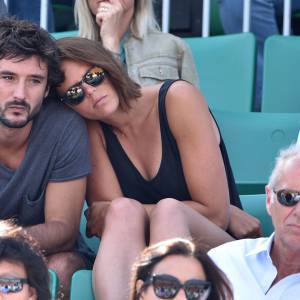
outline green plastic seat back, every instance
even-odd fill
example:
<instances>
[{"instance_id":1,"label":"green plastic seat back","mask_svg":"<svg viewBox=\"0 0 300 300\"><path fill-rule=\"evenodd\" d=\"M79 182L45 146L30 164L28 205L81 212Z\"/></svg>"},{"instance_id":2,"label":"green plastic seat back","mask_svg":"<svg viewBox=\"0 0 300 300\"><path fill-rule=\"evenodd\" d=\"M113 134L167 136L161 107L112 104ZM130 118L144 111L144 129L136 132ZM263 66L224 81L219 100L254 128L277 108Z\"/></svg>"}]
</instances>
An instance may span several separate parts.
<instances>
[{"instance_id":1,"label":"green plastic seat back","mask_svg":"<svg viewBox=\"0 0 300 300\"><path fill-rule=\"evenodd\" d=\"M264 194L260 194L256 195L240 195L240 199L242 203L242 205L245 211L252 215L260 220L262 227L264 236L269 236L274 230L273 223L272 225L272 220L266 209L266 195Z\"/></svg>"},{"instance_id":2,"label":"green plastic seat back","mask_svg":"<svg viewBox=\"0 0 300 300\"><path fill-rule=\"evenodd\" d=\"M70 37L79 36L79 32L76 30L72 31L71 31L55 32L51 33L52 36L56 39L58 39L66 37Z\"/></svg>"},{"instance_id":3,"label":"green plastic seat back","mask_svg":"<svg viewBox=\"0 0 300 300\"><path fill-rule=\"evenodd\" d=\"M253 104L253 90L255 67L255 51L256 53L255 39L252 33L243 33L237 34L210 37L206 38L196 37L184 39L191 48L192 53L200 79L200 83L199 87L206 99L209 105L212 109L216 109L232 111L251 111Z\"/></svg>"},{"instance_id":4,"label":"green plastic seat back","mask_svg":"<svg viewBox=\"0 0 300 300\"><path fill-rule=\"evenodd\" d=\"M49 277L50 281L49 282L49 286L51 294L51 300L56 300L57 298L58 291L59 287L59 280L57 275L56 272L51 269L48 269L49 273Z\"/></svg>"},{"instance_id":5,"label":"green plastic seat back","mask_svg":"<svg viewBox=\"0 0 300 300\"><path fill-rule=\"evenodd\" d=\"M238 112L212 111L218 123L226 146L236 182L238 184L239 192L245 194L264 193L264 187L267 182L275 162L275 157L279 154L279 150L290 145L297 140L298 132L300 128L300 113L286 113Z\"/></svg>"},{"instance_id":6,"label":"green plastic seat back","mask_svg":"<svg viewBox=\"0 0 300 300\"><path fill-rule=\"evenodd\" d=\"M90 270L79 270L74 273L72 277L71 284L70 296L70 300L92 300L96 299L94 297L92 285L92 271Z\"/></svg>"},{"instance_id":7,"label":"green plastic seat back","mask_svg":"<svg viewBox=\"0 0 300 300\"><path fill-rule=\"evenodd\" d=\"M262 112L300 112L299 80L300 76L300 37L296 36L276 36L278 35L267 38L265 45L264 54L264 71L263 80L262 103Z\"/></svg>"},{"instance_id":8,"label":"green plastic seat back","mask_svg":"<svg viewBox=\"0 0 300 300\"><path fill-rule=\"evenodd\" d=\"M85 200L81 216L80 225L80 232L84 240L91 250L93 250L93 251L96 255L99 247L100 241L101 240L97 237L94 237L96 236L90 238L86 236L86 228L87 222L84 212L88 207L86 202Z\"/></svg>"}]
</instances>

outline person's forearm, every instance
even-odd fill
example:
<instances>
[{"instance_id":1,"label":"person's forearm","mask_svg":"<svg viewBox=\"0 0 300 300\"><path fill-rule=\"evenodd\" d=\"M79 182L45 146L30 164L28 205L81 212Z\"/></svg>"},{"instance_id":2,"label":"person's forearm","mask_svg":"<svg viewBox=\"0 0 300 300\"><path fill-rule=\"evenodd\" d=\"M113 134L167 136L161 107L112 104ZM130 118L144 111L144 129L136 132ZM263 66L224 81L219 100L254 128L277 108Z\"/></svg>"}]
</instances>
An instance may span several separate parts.
<instances>
[{"instance_id":1,"label":"person's forearm","mask_svg":"<svg viewBox=\"0 0 300 300\"><path fill-rule=\"evenodd\" d=\"M227 229L229 222L229 218L230 212L228 206L228 210L223 209L218 212L219 213L214 215L210 213L209 214L208 208L202 204L198 202L191 200L184 200L183 203L192 208L207 218L221 228L225 230ZM150 215L152 210L155 206L155 204L145 204L144 207L146 209L148 216Z\"/></svg>"},{"instance_id":2,"label":"person's forearm","mask_svg":"<svg viewBox=\"0 0 300 300\"><path fill-rule=\"evenodd\" d=\"M42 251L44 251L49 254L61 251L66 251L71 250L75 242L77 236L73 232L72 228L61 222L52 221L47 223L40 224L25 228L29 235L33 237L38 243Z\"/></svg>"},{"instance_id":3,"label":"person's forearm","mask_svg":"<svg viewBox=\"0 0 300 300\"><path fill-rule=\"evenodd\" d=\"M202 215L204 216L221 228L225 230L226 230L229 224L230 216L230 210L229 206L225 209L221 208L218 212L214 214L210 212L209 213L209 208L198 202L191 200L185 200L184 203L190 207L194 209Z\"/></svg>"}]
</instances>

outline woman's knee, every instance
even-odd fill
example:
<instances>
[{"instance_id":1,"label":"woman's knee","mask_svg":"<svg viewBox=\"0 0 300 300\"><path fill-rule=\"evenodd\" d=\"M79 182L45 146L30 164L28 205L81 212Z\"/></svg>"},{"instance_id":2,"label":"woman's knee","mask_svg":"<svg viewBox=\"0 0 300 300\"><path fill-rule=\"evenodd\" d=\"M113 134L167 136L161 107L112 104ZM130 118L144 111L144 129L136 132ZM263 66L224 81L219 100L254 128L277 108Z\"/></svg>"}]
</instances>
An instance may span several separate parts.
<instances>
[{"instance_id":1,"label":"woman's knee","mask_svg":"<svg viewBox=\"0 0 300 300\"><path fill-rule=\"evenodd\" d=\"M146 217L147 215L145 209L144 209L142 204L135 200L123 197L121 198L117 198L112 201L107 212L105 220L105 223L111 223L111 222L115 223L119 222L123 223L138 222L143 221Z\"/></svg>"},{"instance_id":2,"label":"woman's knee","mask_svg":"<svg viewBox=\"0 0 300 300\"><path fill-rule=\"evenodd\" d=\"M167 198L160 200L155 206L151 213L150 219L152 223L154 220L155 222L162 221L166 222L165 221L171 218L173 219L176 218L180 218L184 217L184 211L183 206L184 204L180 202L180 201L173 198Z\"/></svg>"}]
</instances>

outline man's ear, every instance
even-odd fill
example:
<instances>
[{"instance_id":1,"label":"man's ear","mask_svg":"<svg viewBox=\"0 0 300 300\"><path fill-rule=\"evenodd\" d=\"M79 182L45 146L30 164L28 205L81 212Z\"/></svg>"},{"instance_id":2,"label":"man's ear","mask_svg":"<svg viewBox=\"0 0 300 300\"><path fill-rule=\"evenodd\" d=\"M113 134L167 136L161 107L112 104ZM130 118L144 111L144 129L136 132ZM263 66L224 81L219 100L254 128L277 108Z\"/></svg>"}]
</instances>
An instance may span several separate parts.
<instances>
[{"instance_id":1,"label":"man's ear","mask_svg":"<svg viewBox=\"0 0 300 300\"><path fill-rule=\"evenodd\" d=\"M272 196L273 191L272 190L268 185L265 186L266 198L266 209L269 215L271 216L271 207L273 203Z\"/></svg>"},{"instance_id":2,"label":"man's ear","mask_svg":"<svg viewBox=\"0 0 300 300\"><path fill-rule=\"evenodd\" d=\"M30 286L29 289L29 296L28 300L36 300L38 299L36 289Z\"/></svg>"}]
</instances>

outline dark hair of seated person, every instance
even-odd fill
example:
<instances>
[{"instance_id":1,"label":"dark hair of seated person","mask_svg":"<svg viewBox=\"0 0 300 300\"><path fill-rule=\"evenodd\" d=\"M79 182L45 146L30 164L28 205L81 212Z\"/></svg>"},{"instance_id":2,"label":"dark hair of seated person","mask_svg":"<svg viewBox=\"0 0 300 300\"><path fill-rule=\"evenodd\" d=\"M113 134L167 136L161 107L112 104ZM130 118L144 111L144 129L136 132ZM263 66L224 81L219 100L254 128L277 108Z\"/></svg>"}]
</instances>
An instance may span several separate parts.
<instances>
[{"instance_id":1,"label":"dark hair of seated person","mask_svg":"<svg viewBox=\"0 0 300 300\"><path fill-rule=\"evenodd\" d=\"M144 249L141 254L139 259L136 262L133 268L133 272L131 282L131 290L129 300L140 300L143 287L138 293L136 286L137 281L140 279L145 282L152 274L155 266L167 257L171 255L181 255L187 257L191 257L196 259L202 267L206 276L206 280L211 283L211 291L208 300L233 300L233 296L230 284L224 273L220 270L206 253L199 249L196 243L190 240L181 238L175 238L167 240L152 245Z\"/></svg>"},{"instance_id":2,"label":"dark hair of seated person","mask_svg":"<svg viewBox=\"0 0 300 300\"><path fill-rule=\"evenodd\" d=\"M49 273L43 256L38 247L37 243L20 227L13 225L13 223L9 221L0 221L0 262L9 262L23 265L26 272L29 286L35 289L38 300L50 300L51 296L49 286Z\"/></svg>"}]
</instances>

